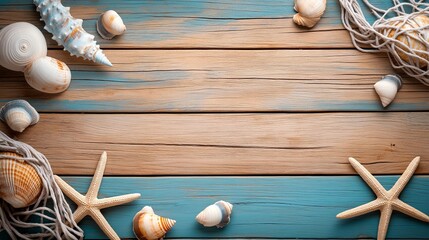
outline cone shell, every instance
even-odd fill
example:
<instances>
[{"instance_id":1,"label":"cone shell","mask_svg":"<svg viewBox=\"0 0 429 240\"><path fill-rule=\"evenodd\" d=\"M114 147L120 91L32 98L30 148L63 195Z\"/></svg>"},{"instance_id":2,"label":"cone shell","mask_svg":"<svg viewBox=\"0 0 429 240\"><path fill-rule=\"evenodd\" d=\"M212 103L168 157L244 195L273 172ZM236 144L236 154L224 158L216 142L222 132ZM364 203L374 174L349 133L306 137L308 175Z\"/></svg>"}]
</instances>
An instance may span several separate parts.
<instances>
[{"instance_id":1,"label":"cone shell","mask_svg":"<svg viewBox=\"0 0 429 240\"><path fill-rule=\"evenodd\" d=\"M295 0L295 4L294 8L298 13L293 16L293 20L296 24L307 27L311 28L312 27L319 21L321 17L324 13L326 8L326 0Z\"/></svg>"},{"instance_id":2,"label":"cone shell","mask_svg":"<svg viewBox=\"0 0 429 240\"><path fill-rule=\"evenodd\" d=\"M173 227L176 221L156 215L151 207L147 206L140 211L136 214L133 220L133 230L136 237L140 240L157 240L163 238L166 233Z\"/></svg>"},{"instance_id":3,"label":"cone shell","mask_svg":"<svg viewBox=\"0 0 429 240\"><path fill-rule=\"evenodd\" d=\"M21 157L18 154L9 152L0 152L0 155L4 155L7 157L0 157L0 197L15 208L21 208L26 207L32 204L36 201L42 190L42 182L40 177L35 169L30 164L9 158L7 156L16 157Z\"/></svg>"},{"instance_id":4,"label":"cone shell","mask_svg":"<svg viewBox=\"0 0 429 240\"><path fill-rule=\"evenodd\" d=\"M14 100L5 104L0 110L0 120L4 121L12 130L19 132L23 132L28 126L36 124L39 120L39 114L27 101L23 100Z\"/></svg>"},{"instance_id":5,"label":"cone shell","mask_svg":"<svg viewBox=\"0 0 429 240\"><path fill-rule=\"evenodd\" d=\"M43 57L47 55L47 46L45 38L39 29L30 23L22 22L17 22L4 27L0 32L0 65L8 69L15 71L24 71L25 66L26 66L38 58Z\"/></svg>"},{"instance_id":6,"label":"cone shell","mask_svg":"<svg viewBox=\"0 0 429 240\"><path fill-rule=\"evenodd\" d=\"M109 10L102 14L100 16L97 22L97 30L101 37L105 39L112 39L114 36L123 34L125 32L126 28L121 17L118 14L118 13L113 10Z\"/></svg>"},{"instance_id":7,"label":"cone shell","mask_svg":"<svg viewBox=\"0 0 429 240\"><path fill-rule=\"evenodd\" d=\"M384 77L374 85L374 88L376 92L379 96L383 106L384 107L388 106L393 100L398 92L402 85L402 82L400 76L396 75L387 75Z\"/></svg>"},{"instance_id":8,"label":"cone shell","mask_svg":"<svg viewBox=\"0 0 429 240\"><path fill-rule=\"evenodd\" d=\"M214 204L207 207L201 212L196 216L196 220L201 224L206 227L211 227L215 226L219 228L221 228L225 226L230 222L230 218L232 211L233 205L227 202L223 201L219 201Z\"/></svg>"},{"instance_id":9,"label":"cone shell","mask_svg":"<svg viewBox=\"0 0 429 240\"><path fill-rule=\"evenodd\" d=\"M69 87L71 80L71 73L69 67L63 62L53 58L49 57L43 57L38 59L31 64L26 67L24 72L26 81L30 86L39 91L47 93L59 93L65 91Z\"/></svg>"}]
</instances>

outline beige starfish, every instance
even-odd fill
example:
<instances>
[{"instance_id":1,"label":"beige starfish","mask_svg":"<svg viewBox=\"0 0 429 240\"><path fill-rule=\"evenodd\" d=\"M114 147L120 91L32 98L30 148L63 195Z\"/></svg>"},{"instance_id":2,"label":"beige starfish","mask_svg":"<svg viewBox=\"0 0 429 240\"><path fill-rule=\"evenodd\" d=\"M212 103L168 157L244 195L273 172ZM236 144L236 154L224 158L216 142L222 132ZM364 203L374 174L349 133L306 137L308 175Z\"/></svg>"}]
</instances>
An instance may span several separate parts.
<instances>
[{"instance_id":1,"label":"beige starfish","mask_svg":"<svg viewBox=\"0 0 429 240\"><path fill-rule=\"evenodd\" d=\"M394 210L401 212L407 215L425 222L429 222L429 216L400 200L399 196L414 173L420 161L420 157L415 157L404 172L391 189L387 191L371 173L354 158L349 158L350 163L357 172L369 186L377 196L377 199L365 204L343 212L337 215L337 218L345 219L358 216L378 210L381 212L378 231L378 240L383 240L385 239L392 212Z\"/></svg>"},{"instance_id":2,"label":"beige starfish","mask_svg":"<svg viewBox=\"0 0 429 240\"><path fill-rule=\"evenodd\" d=\"M116 233L102 214L100 210L106 208L123 204L130 202L140 197L139 193L130 194L112 197L99 199L97 197L103 176L107 160L107 153L103 151L90 186L86 195L85 196L79 193L63 180L59 176L55 175L55 180L63 192L74 202L79 206L73 214L74 219L77 223L83 219L87 215L91 216L107 236L111 239L120 239Z\"/></svg>"}]
</instances>

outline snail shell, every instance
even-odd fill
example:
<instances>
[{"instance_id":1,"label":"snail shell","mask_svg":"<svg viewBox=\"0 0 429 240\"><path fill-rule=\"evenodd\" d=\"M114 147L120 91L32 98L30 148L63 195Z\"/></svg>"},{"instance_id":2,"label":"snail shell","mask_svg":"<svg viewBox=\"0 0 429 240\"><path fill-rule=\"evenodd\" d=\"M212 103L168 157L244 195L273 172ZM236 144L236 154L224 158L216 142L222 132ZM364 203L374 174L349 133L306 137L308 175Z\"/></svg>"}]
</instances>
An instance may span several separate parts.
<instances>
[{"instance_id":1,"label":"snail shell","mask_svg":"<svg viewBox=\"0 0 429 240\"><path fill-rule=\"evenodd\" d=\"M47 93L59 93L65 91L69 87L71 79L71 73L69 67L63 62L53 58L45 56L36 60L31 64L26 67L24 72L26 81L30 86L39 91Z\"/></svg>"},{"instance_id":2,"label":"snail shell","mask_svg":"<svg viewBox=\"0 0 429 240\"><path fill-rule=\"evenodd\" d=\"M28 126L36 124L39 120L39 114L27 101L23 100L14 100L5 104L0 110L0 120L6 122L9 127L13 130L19 132L23 132Z\"/></svg>"},{"instance_id":3,"label":"snail shell","mask_svg":"<svg viewBox=\"0 0 429 240\"><path fill-rule=\"evenodd\" d=\"M326 7L326 0L295 0L295 4L294 8L298 13L293 16L293 20L296 24L310 28L312 27L318 22L325 11Z\"/></svg>"},{"instance_id":4,"label":"snail shell","mask_svg":"<svg viewBox=\"0 0 429 240\"><path fill-rule=\"evenodd\" d=\"M379 81L375 84L374 83L374 88L377 94L378 94L383 106L384 107L388 106L394 99L397 93L401 87L402 86L402 82L400 76L396 75L386 75Z\"/></svg>"},{"instance_id":5,"label":"snail shell","mask_svg":"<svg viewBox=\"0 0 429 240\"><path fill-rule=\"evenodd\" d=\"M201 224L206 227L211 227L215 226L219 228L223 228L225 226L230 222L230 218L232 211L233 205L227 202L223 201L219 201L207 207L196 216L196 220Z\"/></svg>"},{"instance_id":6,"label":"snail shell","mask_svg":"<svg viewBox=\"0 0 429 240\"><path fill-rule=\"evenodd\" d=\"M97 23L97 30L101 37L105 39L112 39L114 36L123 34L125 32L126 28L121 17L118 14L118 13L113 10L109 10L99 16Z\"/></svg>"},{"instance_id":7,"label":"snail shell","mask_svg":"<svg viewBox=\"0 0 429 240\"><path fill-rule=\"evenodd\" d=\"M22 22L18 22L5 26L0 32L0 65L8 69L15 71L24 71L25 66L26 66L38 58L43 57L47 55L47 47L45 38L39 29L30 23Z\"/></svg>"},{"instance_id":8,"label":"snail shell","mask_svg":"<svg viewBox=\"0 0 429 240\"><path fill-rule=\"evenodd\" d=\"M166 218L156 215L151 207L146 206L136 214L133 220L133 230L136 237L140 240L157 240L164 237L167 232L173 227L176 221L171 219Z\"/></svg>"},{"instance_id":9,"label":"snail shell","mask_svg":"<svg viewBox=\"0 0 429 240\"><path fill-rule=\"evenodd\" d=\"M15 208L21 208L26 207L34 203L39 196L42 190L42 182L40 177L35 169L30 164L9 158L6 156L15 157L21 157L20 155L10 152L0 152L0 155L5 155L0 158L0 197Z\"/></svg>"}]
</instances>

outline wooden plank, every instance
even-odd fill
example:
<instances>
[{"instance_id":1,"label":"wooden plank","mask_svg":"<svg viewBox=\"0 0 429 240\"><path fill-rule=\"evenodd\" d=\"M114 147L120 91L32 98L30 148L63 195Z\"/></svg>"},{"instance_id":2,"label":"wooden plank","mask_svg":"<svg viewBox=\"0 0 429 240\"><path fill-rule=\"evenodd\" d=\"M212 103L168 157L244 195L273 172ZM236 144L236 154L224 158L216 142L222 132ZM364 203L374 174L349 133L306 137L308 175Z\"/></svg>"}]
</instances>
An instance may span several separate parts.
<instances>
[{"instance_id":1,"label":"wooden plank","mask_svg":"<svg viewBox=\"0 0 429 240\"><path fill-rule=\"evenodd\" d=\"M429 174L429 133L429 112L412 112L408 113L358 113L300 114L101 114L42 114L40 123L18 135L12 134L8 131L9 135L29 144L46 154L56 174L92 175L101 152L107 150L110 160L106 170L107 175L249 175L272 174L356 174L348 162L348 157L355 157L368 167L371 172L378 174L401 174L412 159L416 156L421 156L422 160L417 172L421 174ZM0 130L7 129L2 124Z\"/></svg>"},{"instance_id":2,"label":"wooden plank","mask_svg":"<svg viewBox=\"0 0 429 240\"><path fill-rule=\"evenodd\" d=\"M22 73L10 71L2 68L0 72L0 104L16 98L28 99L40 112L192 112L293 111L384 111L373 88L373 84L383 76L394 72L385 55L375 54L364 54L354 50L260 50L256 51L240 50L211 50L207 51L191 50L122 50L106 51L115 66L111 68L94 65L87 61L73 57L62 51L54 50L48 54L66 62L72 70L72 85L64 94L52 95L40 93L32 89L26 84ZM392 105L387 108L388 111L402 111L429 110L429 89L415 80L406 78L403 87Z\"/></svg>"},{"instance_id":3,"label":"wooden plank","mask_svg":"<svg viewBox=\"0 0 429 240\"><path fill-rule=\"evenodd\" d=\"M273 0L268 3L255 0L237 1L221 0L217 1L199 0L176 1L172 0L130 1L125 2L112 0L94 1L76 0L74 1L65 1L64 5L71 7L71 13L75 17L84 19L84 28L94 35L103 48L339 48L352 47L351 42L341 23L339 3L335 0L329 0L326 12L317 26L310 30L296 26L292 21L292 17L295 13L293 9L293 1ZM0 28L17 21L24 21L32 23L42 29L43 25L39 20L40 17L31 1L23 0L0 0ZM95 24L99 15L109 9L114 9L121 15L127 26L127 31L124 35L113 40L104 40L96 34ZM375 0L370 2L381 8L387 8L392 5L390 1L380 0ZM51 39L51 35L44 31L50 47L58 48L57 44ZM366 12L370 23L375 19Z\"/></svg>"},{"instance_id":4,"label":"wooden plank","mask_svg":"<svg viewBox=\"0 0 429 240\"><path fill-rule=\"evenodd\" d=\"M373 200L375 196L363 181L358 176L345 176L341 177L251 177L239 178L235 177L161 178L126 178L104 177L101 189L101 197L106 197L135 192L141 193L141 198L129 204L103 210L104 214L112 226L122 238L130 238L134 236L132 232L132 219L135 213L146 205L152 206L159 215L169 217L178 221L172 230L167 234L167 238L303 238L376 238L379 212L348 220L335 219L337 213ZM221 199L231 202L234 206L230 224L223 229L205 228L198 224L194 218L205 207ZM426 238L429 234L428 224L395 212L390 223L388 238ZM402 200L429 215L429 176L419 176L412 179L401 195ZM85 218L80 225L84 228L86 238L93 239L106 238L91 218ZM90 183L91 177L67 177L64 179L80 192L85 193ZM377 177L386 188L390 188L399 176L380 176Z\"/></svg>"}]
</instances>

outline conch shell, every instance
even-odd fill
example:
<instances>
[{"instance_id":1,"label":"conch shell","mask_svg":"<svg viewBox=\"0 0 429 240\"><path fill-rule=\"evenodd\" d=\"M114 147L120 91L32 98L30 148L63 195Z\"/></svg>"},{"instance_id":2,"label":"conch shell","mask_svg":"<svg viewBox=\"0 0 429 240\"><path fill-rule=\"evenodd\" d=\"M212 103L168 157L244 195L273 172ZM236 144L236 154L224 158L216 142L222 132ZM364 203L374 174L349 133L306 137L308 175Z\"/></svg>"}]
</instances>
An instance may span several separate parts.
<instances>
[{"instance_id":1,"label":"conch shell","mask_svg":"<svg viewBox=\"0 0 429 240\"><path fill-rule=\"evenodd\" d=\"M196 216L196 220L201 224L206 227L211 227L215 226L219 228L223 228L225 226L230 222L230 218L232 211L233 205L227 202L223 201L219 201L207 207Z\"/></svg>"},{"instance_id":2,"label":"conch shell","mask_svg":"<svg viewBox=\"0 0 429 240\"><path fill-rule=\"evenodd\" d=\"M41 18L45 23L45 29L53 35L52 39L56 41L60 45L64 46L64 50L69 51L72 56L76 55L76 56L109 66L113 66L93 39L96 38L84 30L82 26L82 20L73 18L70 14L70 8L62 5L60 0L34 0L33 2L37 7L37 11L40 11Z\"/></svg>"},{"instance_id":3,"label":"conch shell","mask_svg":"<svg viewBox=\"0 0 429 240\"><path fill-rule=\"evenodd\" d=\"M28 126L36 124L39 120L39 114L27 101L23 100L14 100L5 104L0 110L0 120L6 122L9 127L13 130L19 132L23 132Z\"/></svg>"},{"instance_id":4,"label":"conch shell","mask_svg":"<svg viewBox=\"0 0 429 240\"><path fill-rule=\"evenodd\" d=\"M40 177L35 169L30 164L12 159L21 156L15 153L9 152L0 152L0 156L3 155L0 159L0 197L15 208L21 208L29 206L37 200L42 190L42 182Z\"/></svg>"},{"instance_id":5,"label":"conch shell","mask_svg":"<svg viewBox=\"0 0 429 240\"><path fill-rule=\"evenodd\" d=\"M136 214L133 220L133 230L136 237L140 240L157 240L163 238L168 231L173 227L176 221L156 215L151 207L146 206Z\"/></svg>"},{"instance_id":6,"label":"conch shell","mask_svg":"<svg viewBox=\"0 0 429 240\"><path fill-rule=\"evenodd\" d=\"M401 87L402 86L402 82L400 76L396 75L386 75L374 85L374 88L376 92L379 96L382 103L383 107L387 107L394 99L397 93Z\"/></svg>"},{"instance_id":7,"label":"conch shell","mask_svg":"<svg viewBox=\"0 0 429 240\"><path fill-rule=\"evenodd\" d=\"M113 38L114 36L123 34L125 32L126 28L121 17L118 14L118 13L113 10L109 10L102 14L101 14L97 22L97 30L101 37L108 40Z\"/></svg>"},{"instance_id":8,"label":"conch shell","mask_svg":"<svg viewBox=\"0 0 429 240\"><path fill-rule=\"evenodd\" d=\"M310 28L311 28L319 21L321 17L324 13L326 8L326 0L295 0L295 4L294 8L298 13L293 16L293 20L296 24Z\"/></svg>"}]
</instances>

